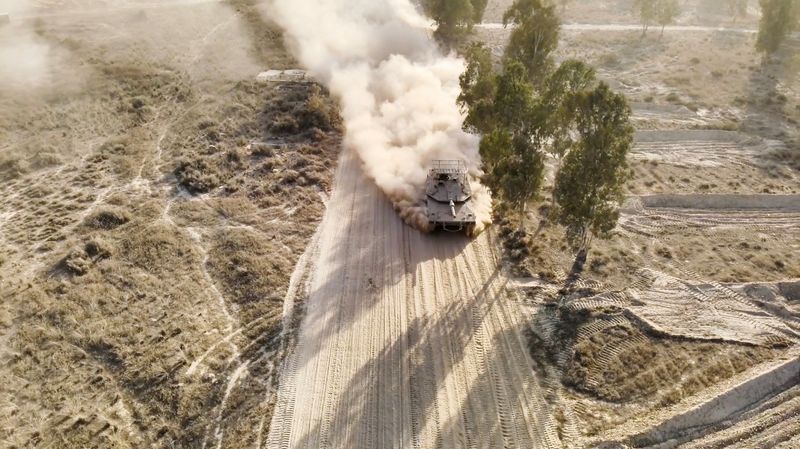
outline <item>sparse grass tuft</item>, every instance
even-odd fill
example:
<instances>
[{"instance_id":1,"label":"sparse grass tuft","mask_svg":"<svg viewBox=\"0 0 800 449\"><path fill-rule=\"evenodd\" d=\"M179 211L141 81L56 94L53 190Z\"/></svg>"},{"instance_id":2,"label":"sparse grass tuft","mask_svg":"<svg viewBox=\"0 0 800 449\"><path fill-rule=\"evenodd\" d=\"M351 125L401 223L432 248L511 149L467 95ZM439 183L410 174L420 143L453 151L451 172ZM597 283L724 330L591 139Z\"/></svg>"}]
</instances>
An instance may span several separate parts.
<instances>
[{"instance_id":1,"label":"sparse grass tuft","mask_svg":"<svg viewBox=\"0 0 800 449\"><path fill-rule=\"evenodd\" d=\"M125 210L107 206L98 210L87 217L83 223L90 228L108 230L114 229L129 222L132 219L130 213Z\"/></svg>"},{"instance_id":2,"label":"sparse grass tuft","mask_svg":"<svg viewBox=\"0 0 800 449\"><path fill-rule=\"evenodd\" d=\"M221 172L216 162L210 158L204 157L199 157L192 160L185 160L179 161L174 173L180 184L189 191L193 193L206 193L220 186L223 181Z\"/></svg>"}]
</instances>

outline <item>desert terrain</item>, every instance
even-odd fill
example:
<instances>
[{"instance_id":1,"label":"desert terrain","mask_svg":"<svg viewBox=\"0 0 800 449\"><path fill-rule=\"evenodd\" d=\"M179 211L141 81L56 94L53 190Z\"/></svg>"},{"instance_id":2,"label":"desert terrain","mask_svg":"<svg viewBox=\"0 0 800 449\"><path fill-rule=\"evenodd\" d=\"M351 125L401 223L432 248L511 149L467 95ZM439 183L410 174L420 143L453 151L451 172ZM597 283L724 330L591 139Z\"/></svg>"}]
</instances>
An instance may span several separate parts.
<instances>
[{"instance_id":1,"label":"desert terrain","mask_svg":"<svg viewBox=\"0 0 800 449\"><path fill-rule=\"evenodd\" d=\"M643 39L628 2L574 2L565 10L560 57L591 61L605 81L626 94L631 102L637 134L629 160L634 174L616 233L609 241L595 241L584 274L576 281L567 280L571 258L560 232L547 225L520 242L509 227L505 254L513 266L532 328L531 353L558 397L552 401L568 447L795 447L800 439L796 393L798 382L797 324L798 252L800 248L797 121L800 117L796 41L792 41L782 63L764 62L754 49L758 10L734 21L721 15L724 2L683 2L683 15L661 35L655 27ZM500 54L509 31L489 24L478 33Z\"/></svg>"},{"instance_id":2,"label":"desert terrain","mask_svg":"<svg viewBox=\"0 0 800 449\"><path fill-rule=\"evenodd\" d=\"M290 278L320 220L339 150L340 130L335 106L318 86L305 83L279 86L256 81L261 70L295 67L276 30L247 2L232 3L40 2L0 29L1 38L41 57L2 85L0 173L0 290L2 294L2 367L0 447L245 447L265 438L277 383L277 372L294 324L283 308L293 300L289 291Z\"/></svg>"},{"instance_id":3,"label":"desert terrain","mask_svg":"<svg viewBox=\"0 0 800 449\"><path fill-rule=\"evenodd\" d=\"M564 9L559 59L580 58L595 66L601 78L630 99L637 134L629 160L633 172L618 227L610 240L595 240L581 276L570 276L573 257L558 226L544 223L548 200L530 205L530 220L543 225L522 237L497 207L494 225L475 239L450 234L422 234L405 224L350 150L344 149L339 103L321 84L280 71L303 68L259 1L41 1L27 2L0 31L0 58L30 55L14 71L0 70L0 267L0 446L12 448L207 448L675 448L800 448L800 63L797 38L788 43L783 60L764 63L753 47L759 12L753 1L746 17L731 20L722 1L687 0L676 24L642 38L629 1L572 0ZM510 0L492 1L475 36L501 55L509 32L498 25Z\"/></svg>"}]
</instances>

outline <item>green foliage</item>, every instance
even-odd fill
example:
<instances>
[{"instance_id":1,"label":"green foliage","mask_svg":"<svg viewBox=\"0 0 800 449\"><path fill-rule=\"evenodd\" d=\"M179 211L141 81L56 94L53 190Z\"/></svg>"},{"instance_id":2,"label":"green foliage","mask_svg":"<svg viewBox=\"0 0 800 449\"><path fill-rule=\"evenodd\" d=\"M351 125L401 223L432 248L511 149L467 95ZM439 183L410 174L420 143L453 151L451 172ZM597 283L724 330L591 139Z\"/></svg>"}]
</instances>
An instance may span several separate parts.
<instances>
[{"instance_id":1,"label":"green foliage","mask_svg":"<svg viewBox=\"0 0 800 449\"><path fill-rule=\"evenodd\" d=\"M756 48L760 51L770 55L775 53L789 34L797 28L800 20L800 0L760 0L762 15L759 26L759 31L756 44Z\"/></svg>"},{"instance_id":2,"label":"green foliage","mask_svg":"<svg viewBox=\"0 0 800 449\"><path fill-rule=\"evenodd\" d=\"M528 73L523 65L514 61L507 66L503 74L497 76L491 118L484 123L483 128L492 128L481 142L481 154L488 174L487 182L494 192L522 215L527 204L537 196L543 182L544 166L544 155L543 148L546 142L546 120L542 120L543 106L528 78Z\"/></svg>"},{"instance_id":3,"label":"green foliage","mask_svg":"<svg viewBox=\"0 0 800 449\"><path fill-rule=\"evenodd\" d=\"M662 35L665 26L671 24L680 13L680 8L678 0L635 0L633 4L634 10L639 16L642 24L642 34L645 35L649 27L653 22L658 23L662 28Z\"/></svg>"},{"instance_id":4,"label":"green foliage","mask_svg":"<svg viewBox=\"0 0 800 449\"><path fill-rule=\"evenodd\" d=\"M515 27L511 35L505 53L505 61L517 61L523 64L527 70L531 80L538 86L553 68L552 54L558 46L560 26L560 20L555 11L555 5L546 4L539 0L516 0L503 17L504 26L512 23Z\"/></svg>"},{"instance_id":5,"label":"green foliage","mask_svg":"<svg viewBox=\"0 0 800 449\"><path fill-rule=\"evenodd\" d=\"M471 0L473 8L473 19L474 23L478 23L482 22L484 15L486 9L488 4L488 0Z\"/></svg>"},{"instance_id":6,"label":"green foliage","mask_svg":"<svg viewBox=\"0 0 800 449\"><path fill-rule=\"evenodd\" d=\"M647 31L650 25L656 19L656 2L659 0L634 0L633 5L634 11L639 15L642 26L642 34L644 35Z\"/></svg>"},{"instance_id":7,"label":"green foliage","mask_svg":"<svg viewBox=\"0 0 800 449\"><path fill-rule=\"evenodd\" d=\"M616 225L619 216L618 207L623 198L623 187L629 175L626 158L633 141L633 129L629 122L631 112L624 95L613 93L605 83L600 83L595 89L576 93L569 98L568 107L574 112L575 128L580 138L566 156L555 185L555 197L559 204L558 221L566 227L569 241L575 249L585 249L592 236L606 238Z\"/></svg>"},{"instance_id":8,"label":"green foliage","mask_svg":"<svg viewBox=\"0 0 800 449\"><path fill-rule=\"evenodd\" d=\"M515 136L522 134L529 133L531 128L538 125L530 120L536 106L534 96L535 90L527 77L527 71L521 63L512 61L506 65L503 75L498 76L496 94L494 102L494 118L496 126L501 126L512 131Z\"/></svg>"},{"instance_id":9,"label":"green foliage","mask_svg":"<svg viewBox=\"0 0 800 449\"><path fill-rule=\"evenodd\" d=\"M661 32L663 36L664 26L674 23L675 19L680 14L680 7L677 0L657 0L655 7L655 14L657 22L662 27Z\"/></svg>"},{"instance_id":10,"label":"green foliage","mask_svg":"<svg viewBox=\"0 0 800 449\"><path fill-rule=\"evenodd\" d=\"M494 70L491 53L483 44L476 43L469 47L465 53L466 67L465 71L460 77L461 93L456 101L466 116L464 123L464 130L471 133L488 134L494 128L494 102L497 86L497 77Z\"/></svg>"},{"instance_id":11,"label":"green foliage","mask_svg":"<svg viewBox=\"0 0 800 449\"><path fill-rule=\"evenodd\" d=\"M530 80L526 67L522 63L510 60L501 74L496 72L489 52L483 45L477 44L469 48L466 54L467 67L461 78L462 92L458 99L459 105L468 113L463 127L469 132L483 134L480 149L486 175L485 182L497 196L523 215L526 205L538 195L543 181L545 153L544 149L548 139L545 105Z\"/></svg>"},{"instance_id":12,"label":"green foliage","mask_svg":"<svg viewBox=\"0 0 800 449\"><path fill-rule=\"evenodd\" d=\"M457 102L466 114L464 125L466 131L482 135L480 150L486 175L484 181L492 190L493 194L520 214L520 226L524 228L527 205L538 197L544 181L545 161L548 152L559 161L564 160L569 169L562 174L557 170L557 186L561 186L559 198L568 202L558 219L568 227L571 236L590 233L605 236L615 225L617 220L615 201L619 199L627 171L625 158L632 141L632 128L629 123L630 111L624 96L615 94L603 83L598 88L594 69L580 61L567 60L553 71L552 53L558 44L559 23L553 7L538 0L516 0L504 16L504 24L515 25L503 63L503 70L498 72L489 50L481 44L474 44L465 52L466 68L460 79L461 93ZM593 178L586 184L583 178Z\"/></svg>"},{"instance_id":13,"label":"green foliage","mask_svg":"<svg viewBox=\"0 0 800 449\"><path fill-rule=\"evenodd\" d=\"M504 201L520 213L520 223L524 226L525 218L524 214L528 204L537 198L541 189L544 179L545 155L541 148L541 142L522 134L512 137L503 128L499 128L489 136L498 135L498 138L490 138L486 146L499 143L507 149L496 151L504 156L495 162L491 177L491 184ZM485 154L487 150L482 143L482 150Z\"/></svg>"},{"instance_id":14,"label":"green foliage","mask_svg":"<svg viewBox=\"0 0 800 449\"><path fill-rule=\"evenodd\" d=\"M549 150L552 155L560 160L574 145L574 115L572 110L568 107L570 98L593 85L596 81L596 74L593 68L581 61L573 60L567 60L560 65L558 69L549 76L544 86L543 93L543 100L546 109L550 111L547 118L552 140Z\"/></svg>"},{"instance_id":15,"label":"green foliage","mask_svg":"<svg viewBox=\"0 0 800 449\"><path fill-rule=\"evenodd\" d=\"M437 26L434 36L439 42L446 46L452 46L458 43L471 31L474 24L481 21L489 0L423 0L422 5L424 12L433 19Z\"/></svg>"}]
</instances>

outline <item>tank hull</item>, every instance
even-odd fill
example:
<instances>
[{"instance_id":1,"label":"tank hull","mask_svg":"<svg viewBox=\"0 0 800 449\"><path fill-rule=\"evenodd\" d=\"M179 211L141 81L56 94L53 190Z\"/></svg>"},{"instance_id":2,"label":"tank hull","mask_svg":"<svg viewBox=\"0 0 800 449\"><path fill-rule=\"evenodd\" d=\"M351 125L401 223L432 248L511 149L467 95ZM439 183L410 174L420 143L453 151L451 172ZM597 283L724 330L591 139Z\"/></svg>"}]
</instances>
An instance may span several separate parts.
<instances>
[{"instance_id":1,"label":"tank hull","mask_svg":"<svg viewBox=\"0 0 800 449\"><path fill-rule=\"evenodd\" d=\"M476 225L476 218L471 206L472 196L465 164L460 161L435 161L433 167L430 169L426 183L426 206L428 223L431 230L441 230L449 232L464 232L471 235Z\"/></svg>"},{"instance_id":2,"label":"tank hull","mask_svg":"<svg viewBox=\"0 0 800 449\"><path fill-rule=\"evenodd\" d=\"M461 203L454 203L453 208L450 207L449 203L442 203L428 199L426 202L427 212L429 224L432 229L454 232L464 231L468 227L474 227L476 223L473 212L467 202Z\"/></svg>"}]
</instances>

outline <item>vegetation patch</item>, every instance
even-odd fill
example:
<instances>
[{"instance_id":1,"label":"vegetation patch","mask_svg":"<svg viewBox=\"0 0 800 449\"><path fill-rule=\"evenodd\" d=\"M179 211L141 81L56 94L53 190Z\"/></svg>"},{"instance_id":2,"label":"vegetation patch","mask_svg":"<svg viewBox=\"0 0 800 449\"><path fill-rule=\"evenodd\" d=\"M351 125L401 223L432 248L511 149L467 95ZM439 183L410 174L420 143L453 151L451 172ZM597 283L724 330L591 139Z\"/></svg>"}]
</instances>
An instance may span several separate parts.
<instances>
[{"instance_id":1,"label":"vegetation patch","mask_svg":"<svg viewBox=\"0 0 800 449\"><path fill-rule=\"evenodd\" d=\"M84 224L90 228L106 230L114 229L129 222L131 218L130 213L126 210L113 207L102 207L88 216L85 220Z\"/></svg>"},{"instance_id":2,"label":"vegetation patch","mask_svg":"<svg viewBox=\"0 0 800 449\"><path fill-rule=\"evenodd\" d=\"M604 401L619 403L650 401L656 401L659 407L669 406L706 388L773 357L776 351L766 348L727 344L672 340L649 336L631 324L611 326L576 341L573 354L565 369L564 378L565 385Z\"/></svg>"}]
</instances>

